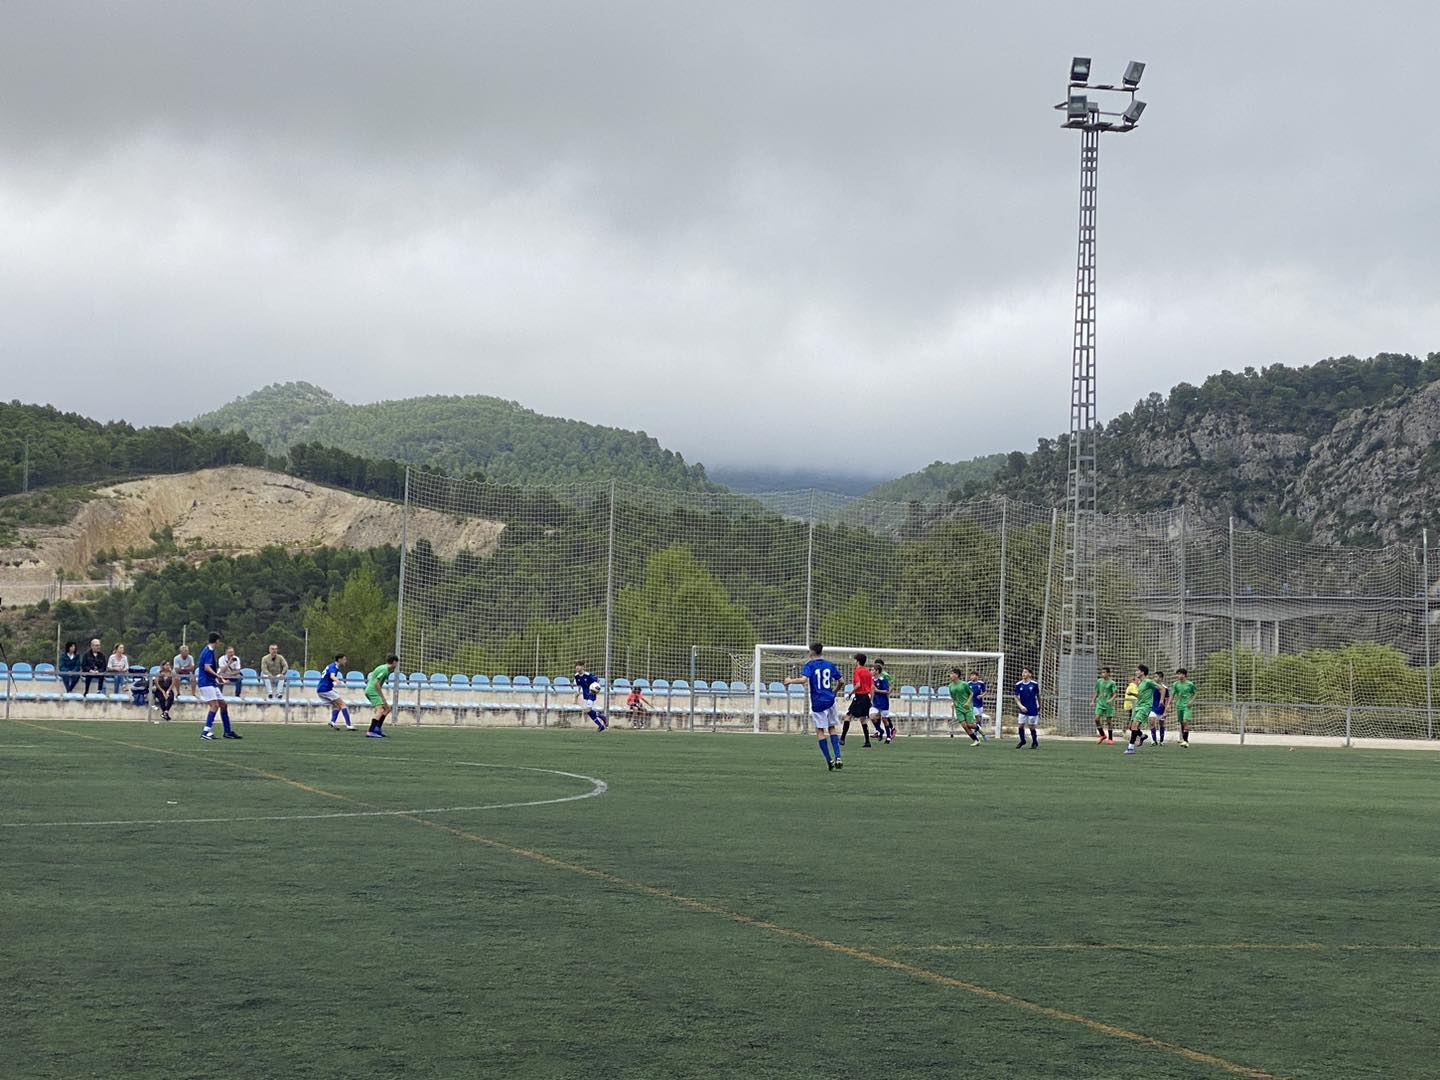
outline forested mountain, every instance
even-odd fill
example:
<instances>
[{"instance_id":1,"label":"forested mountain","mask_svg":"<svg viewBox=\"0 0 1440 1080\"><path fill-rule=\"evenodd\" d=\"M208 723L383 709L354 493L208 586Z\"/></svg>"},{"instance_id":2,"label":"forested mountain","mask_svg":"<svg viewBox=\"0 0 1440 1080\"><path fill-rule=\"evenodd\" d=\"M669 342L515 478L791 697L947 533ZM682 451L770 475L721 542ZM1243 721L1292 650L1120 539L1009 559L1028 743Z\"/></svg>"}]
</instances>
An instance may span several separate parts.
<instances>
[{"instance_id":1,"label":"forested mountain","mask_svg":"<svg viewBox=\"0 0 1440 1080\"><path fill-rule=\"evenodd\" d=\"M1327 542L1374 543L1416 537L1422 524L1432 524L1440 482L1440 352L1423 359L1400 354L1331 358L1307 367L1274 366L1212 375L1199 386L1180 383L1165 398L1155 392L1103 426L1099 439L1099 498L1102 511L1145 511L1184 505L1202 517L1221 518L1234 514L1242 524ZM1069 437L1042 440L1030 454L1011 452L992 478L968 480L947 490L946 499L996 491L1041 505L1059 505L1064 499ZM916 485L932 467L894 483Z\"/></svg>"},{"instance_id":2,"label":"forested mountain","mask_svg":"<svg viewBox=\"0 0 1440 1080\"><path fill-rule=\"evenodd\" d=\"M265 450L242 433L204 430L183 425L137 428L125 422L104 423L48 406L24 404L14 401L0 405L0 497L21 491L26 482L28 457L28 486L33 489L63 485L80 485L148 473L185 471L227 464L265 464Z\"/></svg>"},{"instance_id":3,"label":"forested mountain","mask_svg":"<svg viewBox=\"0 0 1440 1080\"><path fill-rule=\"evenodd\" d=\"M897 501L919 500L928 501L947 498L950 492L985 483L998 473L1006 461L1007 454L997 453L954 463L934 462L923 469L871 487L865 494L873 498Z\"/></svg>"},{"instance_id":4,"label":"forested mountain","mask_svg":"<svg viewBox=\"0 0 1440 1080\"><path fill-rule=\"evenodd\" d=\"M692 490L711 489L702 466L690 464L646 434L577 421L545 416L514 403L488 396L433 396L355 405L340 401L324 390L304 382L271 385L197 418L195 424L207 430L244 431L276 455L299 443L325 445L365 458L392 459L455 473L480 473L496 483L535 484L623 481L662 488Z\"/></svg>"}]
</instances>

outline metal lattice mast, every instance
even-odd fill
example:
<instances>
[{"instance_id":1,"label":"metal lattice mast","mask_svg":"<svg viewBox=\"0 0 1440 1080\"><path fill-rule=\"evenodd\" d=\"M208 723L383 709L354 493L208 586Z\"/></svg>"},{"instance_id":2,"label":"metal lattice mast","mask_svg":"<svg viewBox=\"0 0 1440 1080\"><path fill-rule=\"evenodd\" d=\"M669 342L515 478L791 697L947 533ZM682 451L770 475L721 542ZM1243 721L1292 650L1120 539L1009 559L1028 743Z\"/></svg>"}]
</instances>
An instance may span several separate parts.
<instances>
[{"instance_id":1,"label":"metal lattice mast","mask_svg":"<svg viewBox=\"0 0 1440 1080\"><path fill-rule=\"evenodd\" d=\"M1062 731L1082 731L1098 667L1098 629L1096 529L1097 491L1096 221L1099 138L1103 131L1132 131L1146 106L1134 96L1145 65L1131 61L1120 86L1089 84L1091 59L1078 57L1072 61L1067 100L1056 107L1065 111L1064 126L1081 131L1080 197L1073 333L1068 468L1061 589L1059 724ZM1124 112L1106 112L1083 91L1129 95Z\"/></svg>"},{"instance_id":2,"label":"metal lattice mast","mask_svg":"<svg viewBox=\"0 0 1440 1080\"><path fill-rule=\"evenodd\" d=\"M1095 657L1097 647L1096 594L1094 548L1097 473L1096 444L1096 202L1099 130L1087 129L1082 132L1081 151L1079 232L1075 292L1069 437L1069 457L1062 580L1062 652L1065 656Z\"/></svg>"}]
</instances>

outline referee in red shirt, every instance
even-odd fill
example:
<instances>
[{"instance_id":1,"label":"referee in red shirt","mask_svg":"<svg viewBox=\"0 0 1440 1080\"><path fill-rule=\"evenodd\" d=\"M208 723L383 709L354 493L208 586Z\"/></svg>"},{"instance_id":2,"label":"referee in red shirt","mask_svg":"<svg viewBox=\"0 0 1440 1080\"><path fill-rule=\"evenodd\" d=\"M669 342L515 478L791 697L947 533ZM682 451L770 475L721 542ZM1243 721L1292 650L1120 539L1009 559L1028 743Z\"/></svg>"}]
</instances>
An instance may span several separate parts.
<instances>
[{"instance_id":1,"label":"referee in red shirt","mask_svg":"<svg viewBox=\"0 0 1440 1080\"><path fill-rule=\"evenodd\" d=\"M867 654L857 653L853 658L856 665L852 677L853 692L842 729L841 742L843 744L852 719L860 719L865 738L864 747L871 746L868 720L871 709L871 697L873 690L873 675L867 664Z\"/></svg>"}]
</instances>

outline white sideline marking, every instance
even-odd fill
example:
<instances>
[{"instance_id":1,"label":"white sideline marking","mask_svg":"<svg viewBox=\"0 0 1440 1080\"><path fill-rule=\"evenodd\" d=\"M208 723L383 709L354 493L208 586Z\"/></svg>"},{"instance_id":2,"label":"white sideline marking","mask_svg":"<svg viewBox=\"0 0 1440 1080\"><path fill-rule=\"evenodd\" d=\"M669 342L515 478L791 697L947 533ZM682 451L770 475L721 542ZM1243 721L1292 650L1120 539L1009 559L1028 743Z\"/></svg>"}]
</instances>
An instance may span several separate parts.
<instances>
[{"instance_id":1,"label":"white sideline marking","mask_svg":"<svg viewBox=\"0 0 1440 1080\"><path fill-rule=\"evenodd\" d=\"M229 822L265 822L429 815L539 806L578 801L601 796L608 792L608 784L602 779L555 769L473 762L451 762L461 766L537 772L585 781L592 786L589 790L579 794L547 799L451 807L296 814L233 816L220 817L38 822L0 822L0 828L10 829L31 828L150 826L181 824L221 824Z\"/></svg>"}]
</instances>

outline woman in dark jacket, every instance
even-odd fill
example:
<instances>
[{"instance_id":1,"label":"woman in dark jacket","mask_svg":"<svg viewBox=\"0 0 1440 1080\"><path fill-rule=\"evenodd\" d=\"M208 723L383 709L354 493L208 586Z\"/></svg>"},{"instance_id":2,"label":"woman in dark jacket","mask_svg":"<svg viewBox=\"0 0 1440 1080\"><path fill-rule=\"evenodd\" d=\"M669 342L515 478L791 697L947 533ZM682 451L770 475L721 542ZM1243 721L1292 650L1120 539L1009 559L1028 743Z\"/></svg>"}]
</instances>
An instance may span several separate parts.
<instances>
[{"instance_id":1,"label":"woman in dark jacket","mask_svg":"<svg viewBox=\"0 0 1440 1080\"><path fill-rule=\"evenodd\" d=\"M64 653L58 662L65 693L72 693L79 681L79 675L66 673L78 673L81 669L81 658L78 652L78 644L73 640L65 643Z\"/></svg>"},{"instance_id":2,"label":"woman in dark jacket","mask_svg":"<svg viewBox=\"0 0 1440 1080\"><path fill-rule=\"evenodd\" d=\"M153 703L159 710L163 721L171 721L170 711L173 707L176 694L176 681L170 661L165 661L160 666L160 671L152 678Z\"/></svg>"}]
</instances>

